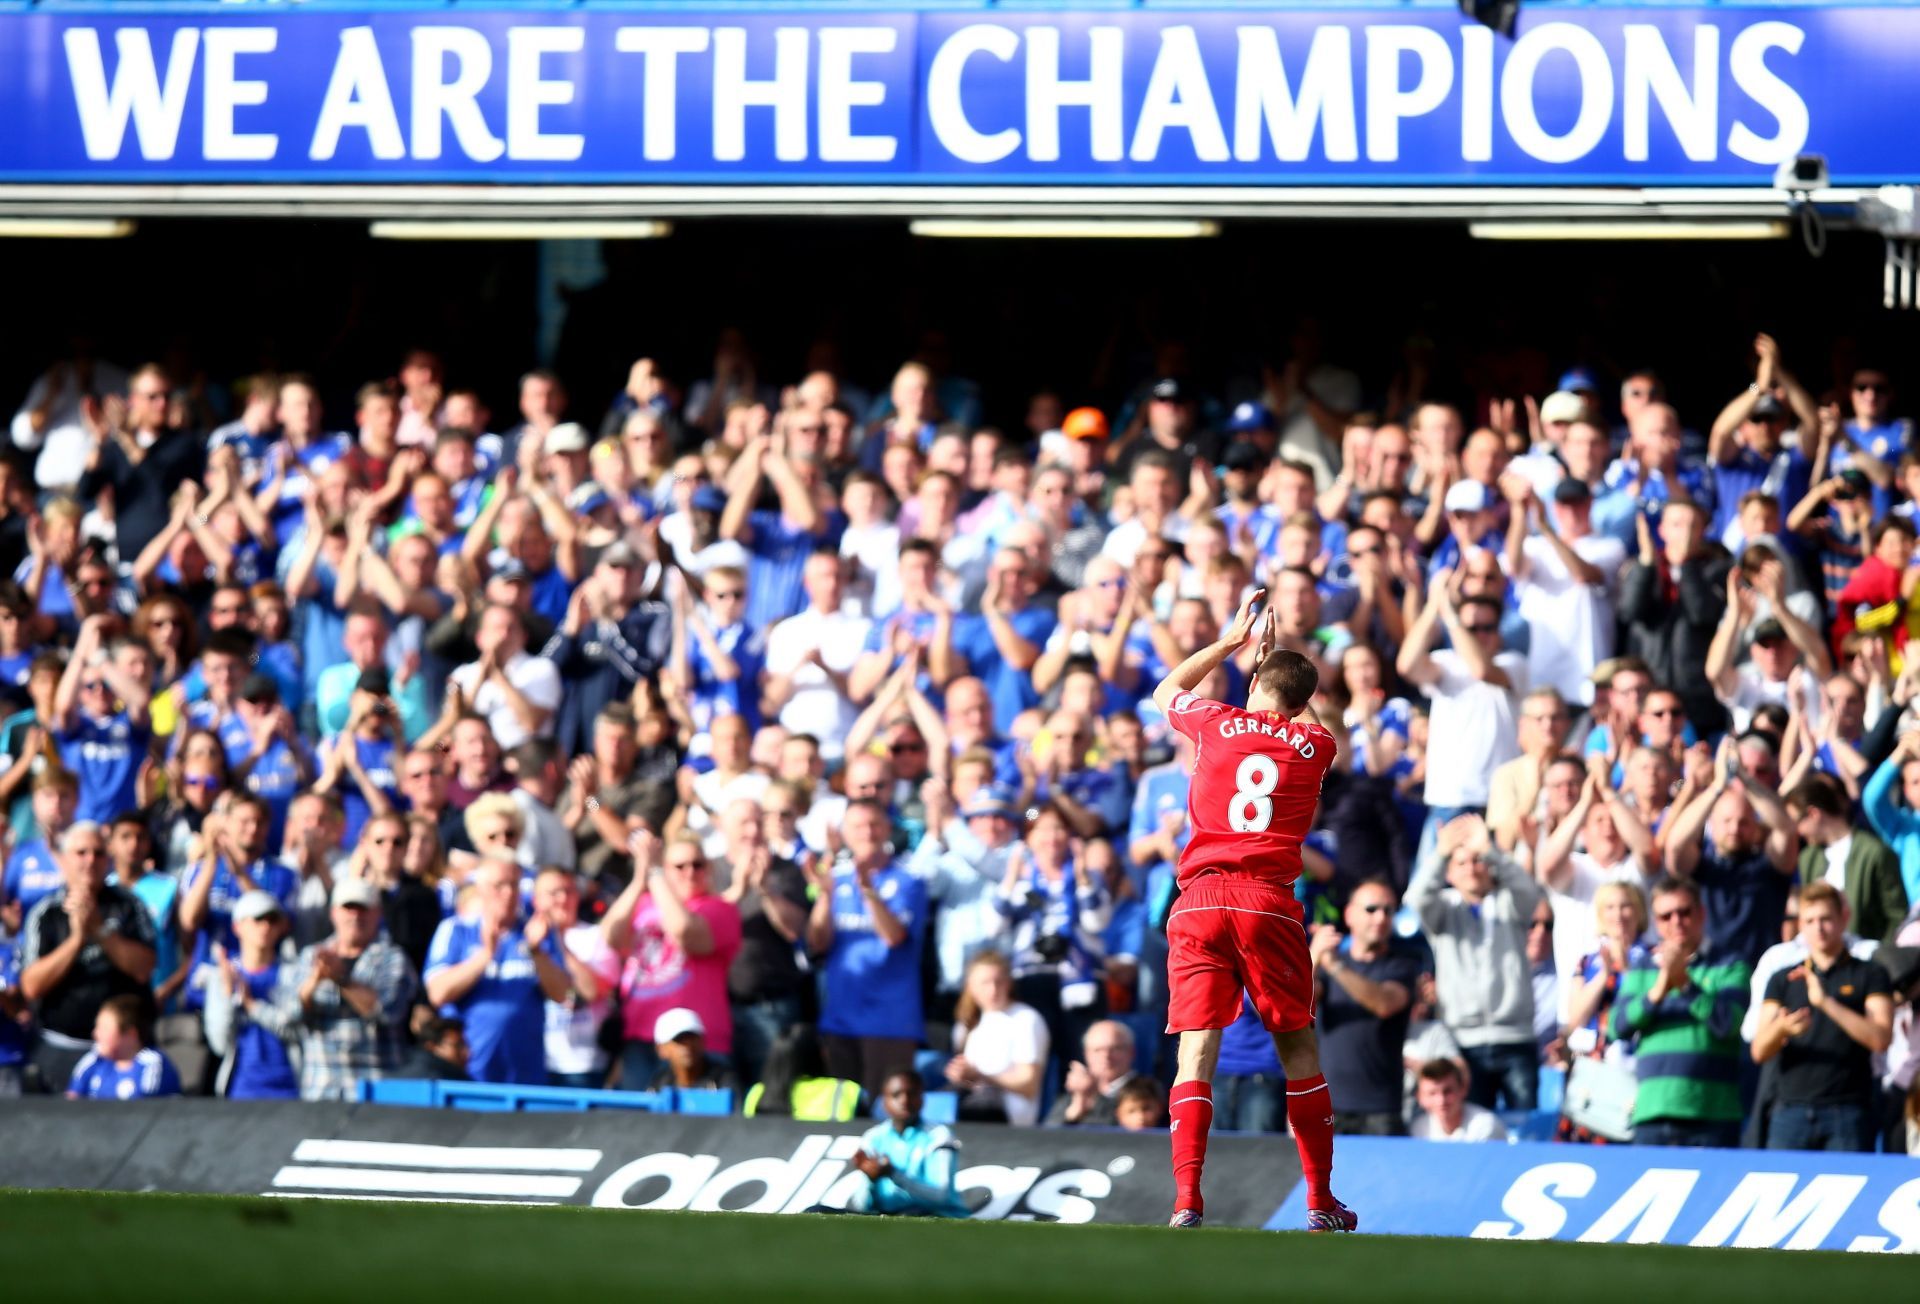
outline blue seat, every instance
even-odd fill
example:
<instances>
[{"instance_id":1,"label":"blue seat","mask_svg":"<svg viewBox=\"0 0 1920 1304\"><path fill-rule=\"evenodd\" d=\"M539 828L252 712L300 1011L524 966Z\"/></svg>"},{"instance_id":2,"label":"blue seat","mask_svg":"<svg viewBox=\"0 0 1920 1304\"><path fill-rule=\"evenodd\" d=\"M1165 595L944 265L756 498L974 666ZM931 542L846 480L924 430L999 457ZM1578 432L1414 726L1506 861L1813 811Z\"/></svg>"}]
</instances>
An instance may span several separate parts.
<instances>
[{"instance_id":1,"label":"blue seat","mask_svg":"<svg viewBox=\"0 0 1920 1304\"><path fill-rule=\"evenodd\" d=\"M360 1101L373 1104L414 1107L445 1107L487 1112L585 1112L604 1109L619 1109L709 1117L725 1117L733 1112L734 1094L727 1090L673 1090L636 1092L470 1082L418 1080L362 1082L357 1093Z\"/></svg>"},{"instance_id":2,"label":"blue seat","mask_svg":"<svg viewBox=\"0 0 1920 1304\"><path fill-rule=\"evenodd\" d=\"M358 1085L358 1100L364 1103L403 1107L437 1107L442 1103L438 1090L439 1082L430 1080L397 1079L384 1081L361 1081Z\"/></svg>"},{"instance_id":3,"label":"blue seat","mask_svg":"<svg viewBox=\"0 0 1920 1304\"><path fill-rule=\"evenodd\" d=\"M723 1089L683 1089L674 1088L670 1091L672 1096L671 1109L673 1113L702 1117L725 1117L733 1112L734 1092Z\"/></svg>"},{"instance_id":4,"label":"blue seat","mask_svg":"<svg viewBox=\"0 0 1920 1304\"><path fill-rule=\"evenodd\" d=\"M1515 1110L1500 1111L1498 1116L1507 1129L1510 1139L1516 1141L1545 1142L1553 1140L1558 1126L1559 1114L1557 1110L1551 1111L1542 1109L1529 1111Z\"/></svg>"},{"instance_id":5,"label":"blue seat","mask_svg":"<svg viewBox=\"0 0 1920 1304\"><path fill-rule=\"evenodd\" d=\"M1538 1109L1558 1114L1563 1109L1567 1075L1565 1070L1544 1066L1540 1071L1538 1093Z\"/></svg>"}]
</instances>

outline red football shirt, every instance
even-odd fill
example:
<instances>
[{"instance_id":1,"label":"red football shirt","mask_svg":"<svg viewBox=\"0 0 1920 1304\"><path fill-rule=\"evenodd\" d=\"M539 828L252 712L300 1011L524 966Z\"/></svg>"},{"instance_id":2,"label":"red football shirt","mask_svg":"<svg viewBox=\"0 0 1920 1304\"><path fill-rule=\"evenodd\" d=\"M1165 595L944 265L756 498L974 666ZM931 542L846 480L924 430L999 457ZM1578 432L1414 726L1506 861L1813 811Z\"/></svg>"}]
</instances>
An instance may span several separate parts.
<instances>
[{"instance_id":1,"label":"red football shirt","mask_svg":"<svg viewBox=\"0 0 1920 1304\"><path fill-rule=\"evenodd\" d=\"M1203 871L1215 871L1289 885L1302 873L1301 845L1311 827L1324 776L1336 755L1337 745L1332 733L1317 724L1289 719L1275 712L1252 712L1188 692L1176 698L1168 715L1170 725L1194 741L1196 757L1187 805L1191 837L1179 861L1175 880L1183 888Z\"/></svg>"}]
</instances>

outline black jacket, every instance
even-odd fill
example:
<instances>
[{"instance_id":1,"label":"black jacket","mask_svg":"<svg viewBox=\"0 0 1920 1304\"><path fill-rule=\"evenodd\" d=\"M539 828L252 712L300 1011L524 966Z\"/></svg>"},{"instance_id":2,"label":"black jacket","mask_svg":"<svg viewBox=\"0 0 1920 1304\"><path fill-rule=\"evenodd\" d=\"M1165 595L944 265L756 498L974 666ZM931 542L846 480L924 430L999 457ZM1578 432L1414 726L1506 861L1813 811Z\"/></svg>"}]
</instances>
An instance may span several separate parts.
<instances>
[{"instance_id":1,"label":"black jacket","mask_svg":"<svg viewBox=\"0 0 1920 1304\"><path fill-rule=\"evenodd\" d=\"M171 518L170 499L182 482L202 479L206 462L204 441L198 434L171 430L158 438L137 465L129 461L121 443L110 439L103 444L96 467L82 475L77 492L82 501L92 501L104 489L112 488L114 494L117 543L121 560L130 565L150 540L163 531Z\"/></svg>"},{"instance_id":2,"label":"black jacket","mask_svg":"<svg viewBox=\"0 0 1920 1304\"><path fill-rule=\"evenodd\" d=\"M1716 548L1683 564L1670 582L1661 561L1650 566L1637 561L1627 569L1622 585L1619 615L1626 632L1625 651L1646 662L1657 684L1678 694L1694 729L1703 736L1723 731L1727 716L1704 672L1707 654L1725 607L1727 574L1733 563L1724 550Z\"/></svg>"}]
</instances>

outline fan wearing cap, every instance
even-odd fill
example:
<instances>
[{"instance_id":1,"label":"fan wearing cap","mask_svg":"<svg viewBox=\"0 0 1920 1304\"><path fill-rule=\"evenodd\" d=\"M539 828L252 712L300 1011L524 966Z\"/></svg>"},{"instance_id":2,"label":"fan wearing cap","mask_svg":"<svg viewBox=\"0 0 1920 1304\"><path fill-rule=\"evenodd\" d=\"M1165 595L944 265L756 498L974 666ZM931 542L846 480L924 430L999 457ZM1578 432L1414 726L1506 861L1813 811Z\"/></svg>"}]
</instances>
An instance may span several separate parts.
<instances>
[{"instance_id":1,"label":"fan wearing cap","mask_svg":"<svg viewBox=\"0 0 1920 1304\"><path fill-rule=\"evenodd\" d=\"M1789 514L1808 491L1818 462L1823 467L1830 449L1822 448L1810 458L1805 447L1785 447L1783 437L1790 424L1797 424L1803 443L1819 426L1813 398L1785 366L1776 340L1762 333L1755 338L1756 379L1727 403L1715 420L1709 436L1709 460L1712 464L1717 508L1708 533L1732 546L1739 504L1748 492L1764 491L1777 500L1783 513Z\"/></svg>"},{"instance_id":2,"label":"fan wearing cap","mask_svg":"<svg viewBox=\"0 0 1920 1304\"><path fill-rule=\"evenodd\" d=\"M1176 484L1186 485L1194 459L1211 460L1218 445L1210 434L1199 429L1198 398L1187 382L1175 376L1163 376L1150 387L1145 403L1107 450L1110 472L1131 479L1132 467L1141 456L1156 450L1171 459Z\"/></svg>"},{"instance_id":3,"label":"fan wearing cap","mask_svg":"<svg viewBox=\"0 0 1920 1304\"><path fill-rule=\"evenodd\" d=\"M1476 547L1497 554L1501 549L1503 540L1498 523L1499 501L1493 490L1479 480L1461 479L1449 487L1443 500L1448 533L1440 541L1428 561L1428 575L1430 579L1460 566L1468 550Z\"/></svg>"},{"instance_id":4,"label":"fan wearing cap","mask_svg":"<svg viewBox=\"0 0 1920 1304\"><path fill-rule=\"evenodd\" d=\"M300 1036L301 1098L307 1100L355 1100L360 1082L382 1078L405 1062L406 1020L416 989L413 970L402 951L382 935L380 892L369 880L343 877L335 883L330 900L331 936L302 950L280 988L279 1003Z\"/></svg>"},{"instance_id":5,"label":"fan wearing cap","mask_svg":"<svg viewBox=\"0 0 1920 1304\"><path fill-rule=\"evenodd\" d=\"M1569 473L1561 455L1566 439L1575 424L1591 420L1588 401L1576 393L1562 389L1550 393L1537 407L1537 440L1525 451L1509 463L1508 471L1526 477L1544 499L1555 485Z\"/></svg>"},{"instance_id":6,"label":"fan wearing cap","mask_svg":"<svg viewBox=\"0 0 1920 1304\"><path fill-rule=\"evenodd\" d=\"M181 934L196 933L191 971L185 991L186 1005L197 1010L204 1001L216 945L237 952L240 943L233 926L233 911L247 891L266 890L290 916L299 892L298 876L285 865L267 858L268 813L264 801L248 792L222 794L202 823L196 854L184 869L178 908Z\"/></svg>"},{"instance_id":7,"label":"fan wearing cap","mask_svg":"<svg viewBox=\"0 0 1920 1304\"><path fill-rule=\"evenodd\" d=\"M725 565L745 569L751 560L739 541L719 538L719 523L727 505L727 495L713 484L704 463L695 455L681 457L675 465L671 494L675 509L660 522L659 541L670 549L676 565L702 579L712 568Z\"/></svg>"},{"instance_id":8,"label":"fan wearing cap","mask_svg":"<svg viewBox=\"0 0 1920 1304\"><path fill-rule=\"evenodd\" d=\"M243 894L232 910L233 928L239 943L237 951L216 945L206 997L205 1025L208 1044L220 1062L213 1093L235 1099L298 1099L298 1076L287 1045L293 1034L288 1009L277 1004L283 968L278 947L289 931L288 914L271 893L256 889Z\"/></svg>"},{"instance_id":9,"label":"fan wearing cap","mask_svg":"<svg viewBox=\"0 0 1920 1304\"><path fill-rule=\"evenodd\" d=\"M1785 592L1785 562L1769 544L1754 543L1742 557L1740 564L1727 573L1727 604L1709 648L1704 669L1717 697L1731 711L1736 732L1745 732L1754 711L1766 704L1788 705L1790 679L1795 668L1804 665L1813 680L1799 709L1816 710L1812 686L1830 675L1833 663L1819 630L1795 613ZM1741 648L1747 648L1747 659L1741 660Z\"/></svg>"},{"instance_id":10,"label":"fan wearing cap","mask_svg":"<svg viewBox=\"0 0 1920 1304\"><path fill-rule=\"evenodd\" d=\"M739 1082L730 1068L710 1058L706 1046L706 1027L696 1011L681 1007L663 1012L655 1022L654 1035L656 1053L663 1065L647 1085L652 1089L674 1088L686 1090L736 1090Z\"/></svg>"},{"instance_id":11,"label":"fan wearing cap","mask_svg":"<svg viewBox=\"0 0 1920 1304\"><path fill-rule=\"evenodd\" d=\"M638 681L655 677L670 655L674 631L671 612L665 603L639 599L646 567L636 550L622 539L602 550L591 573L576 587L564 619L539 656L556 667L566 687L560 703L556 737L564 755L572 756L591 746L593 720L610 703L627 699Z\"/></svg>"},{"instance_id":12,"label":"fan wearing cap","mask_svg":"<svg viewBox=\"0 0 1920 1304\"><path fill-rule=\"evenodd\" d=\"M1592 493L1585 481L1565 477L1551 490L1551 503L1542 502L1530 480L1512 472L1500 482L1511 506L1505 559L1515 587L1519 613L1531 627L1527 654L1530 683L1557 689L1565 700L1585 703L1591 690L1590 677L1595 666L1612 655L1616 639L1611 590L1626 559L1625 548L1615 539L1592 532Z\"/></svg>"},{"instance_id":13,"label":"fan wearing cap","mask_svg":"<svg viewBox=\"0 0 1920 1304\"><path fill-rule=\"evenodd\" d=\"M1283 521L1282 514L1274 505L1262 501L1260 490L1272 459L1258 444L1244 438L1236 438L1225 450L1219 467L1225 491L1225 501L1215 510L1215 516L1227 529L1230 548L1236 553L1244 556L1250 551L1259 558L1271 557L1276 550ZM1234 420L1242 419L1240 409L1235 409ZM1264 418L1266 409L1257 408ZM1242 408L1257 406L1243 403Z\"/></svg>"}]
</instances>

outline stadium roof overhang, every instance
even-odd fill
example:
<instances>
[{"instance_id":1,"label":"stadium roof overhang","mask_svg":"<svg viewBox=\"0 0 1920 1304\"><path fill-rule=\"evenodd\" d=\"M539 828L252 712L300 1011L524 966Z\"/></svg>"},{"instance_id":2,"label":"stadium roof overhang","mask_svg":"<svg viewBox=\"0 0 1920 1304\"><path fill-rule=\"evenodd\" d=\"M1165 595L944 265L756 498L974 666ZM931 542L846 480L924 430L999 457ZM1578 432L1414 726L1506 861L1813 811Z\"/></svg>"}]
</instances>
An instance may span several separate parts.
<instances>
[{"instance_id":1,"label":"stadium roof overhang","mask_svg":"<svg viewBox=\"0 0 1920 1304\"><path fill-rule=\"evenodd\" d=\"M689 219L711 217L1180 217L1218 219L1555 220L1787 220L1809 201L1833 223L1847 224L1875 189L1828 188L1806 193L1763 187L1699 187L1173 186L554 185L0 184L0 216L411 218L491 220Z\"/></svg>"}]
</instances>

